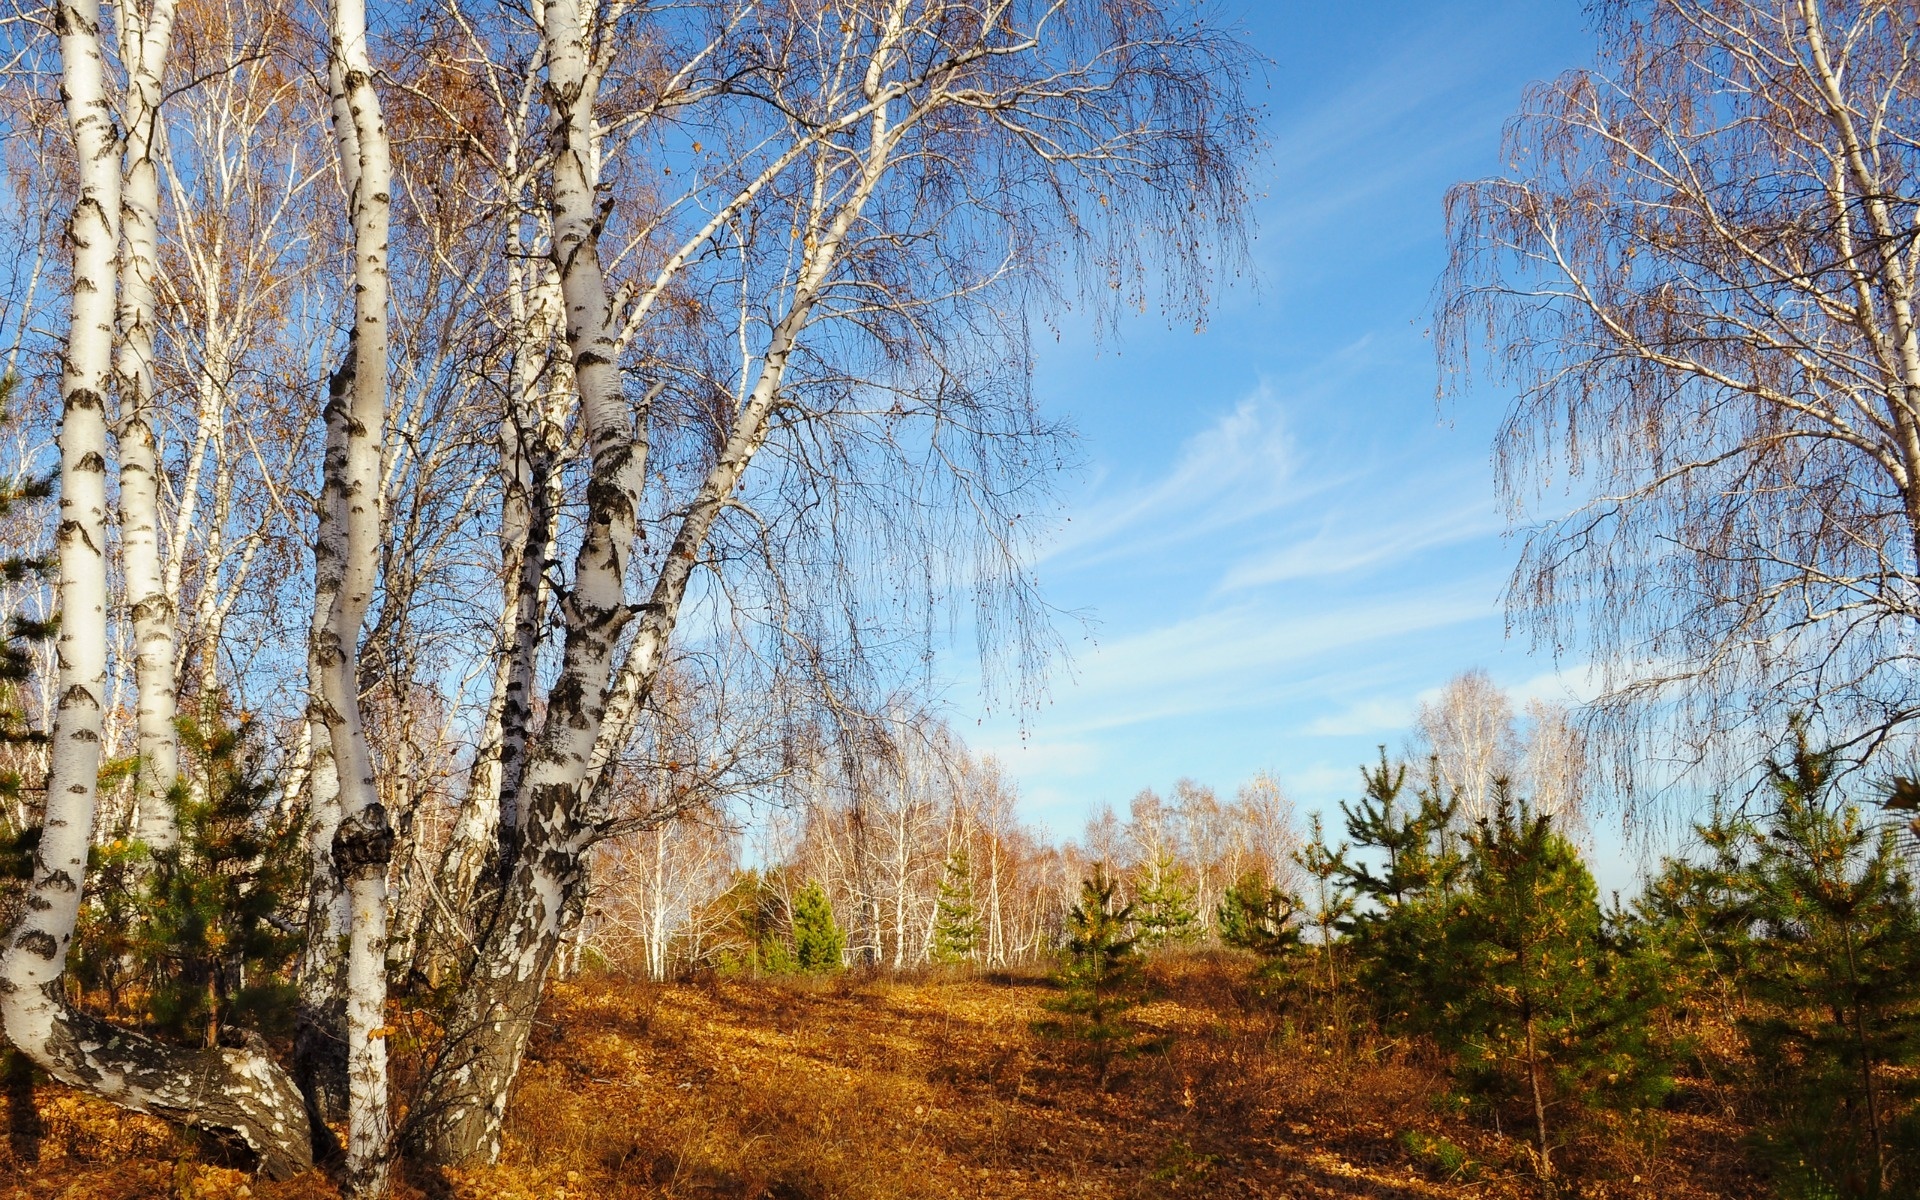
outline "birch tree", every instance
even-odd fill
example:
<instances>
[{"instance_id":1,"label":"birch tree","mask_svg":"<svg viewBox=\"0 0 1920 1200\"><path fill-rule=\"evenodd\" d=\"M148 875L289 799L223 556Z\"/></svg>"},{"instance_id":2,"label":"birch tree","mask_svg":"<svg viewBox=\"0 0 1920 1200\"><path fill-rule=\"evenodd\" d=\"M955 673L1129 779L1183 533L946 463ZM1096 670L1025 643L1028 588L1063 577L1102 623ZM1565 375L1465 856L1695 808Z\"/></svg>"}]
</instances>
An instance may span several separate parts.
<instances>
[{"instance_id":1,"label":"birch tree","mask_svg":"<svg viewBox=\"0 0 1920 1200\"><path fill-rule=\"evenodd\" d=\"M164 127L161 104L175 16L174 0L127 0L118 10L119 55L126 74L122 116L126 123L120 221L119 298L116 380L119 398L120 546L135 646L138 777L136 787L137 833L152 850L167 850L179 840L171 794L179 772L176 738L175 612L160 561L160 459L154 427L161 140Z\"/></svg>"},{"instance_id":2,"label":"birch tree","mask_svg":"<svg viewBox=\"0 0 1920 1200\"><path fill-rule=\"evenodd\" d=\"M1426 755L1436 769L1444 792L1459 799L1461 817L1469 826L1489 815L1495 781L1514 777L1519 757L1512 703L1484 669L1473 669L1452 677L1434 700L1420 702L1417 709L1418 750Z\"/></svg>"},{"instance_id":3,"label":"birch tree","mask_svg":"<svg viewBox=\"0 0 1920 1200\"><path fill-rule=\"evenodd\" d=\"M1920 12L1875 0L1642 0L1603 8L1595 66L1531 88L1505 139L1507 174L1455 187L1446 204L1453 253L1441 290L1437 342L1450 386L1463 395L1471 364L1518 389L1497 443L1502 487L1527 543L1509 591L1510 614L1543 644L1590 660L1603 685L1588 722L1629 797L1697 770L1710 779L1743 773L1802 711L1857 763L1909 731L1920 534L1920 340L1914 317L1916 186Z\"/></svg>"},{"instance_id":4,"label":"birch tree","mask_svg":"<svg viewBox=\"0 0 1920 1200\"><path fill-rule=\"evenodd\" d=\"M648 268L603 260L600 238L620 206L600 202L616 121L598 112L627 36L621 13L563 0L545 6L538 42L547 118L548 256L560 280L572 394L585 436L583 528L572 548L557 669L517 795L502 795L501 890L447 1026L450 1034L410 1125L411 1142L428 1161L456 1163L497 1153L501 1118L547 972L578 905L586 853L605 825L603 777L653 687L716 532L772 559L770 597L795 580L770 552L792 531L758 515L748 471L771 445L780 470L766 473L801 513L857 500L916 422L939 435L922 443L958 498L997 517L982 534L981 560L1017 563L1029 535L960 469L1018 483L1040 464L1000 456L1045 442L1006 420L1026 421L1019 290L1077 256L1095 295L1145 299L1145 253L1181 311L1205 293L1214 234L1235 227L1250 123L1238 105L1239 52L1229 41L1150 6L1049 3L833 3L726 9L715 25L696 28L682 66L647 88L646 118L670 111L685 129L697 108L735 139L716 166L691 168L717 201L684 241L656 237L637 248L668 247ZM738 325L743 351L726 390L697 385L713 373L666 370L630 394L621 373L630 360L642 377L665 337L662 323L689 263L716 248L748 265L728 283L751 298ZM659 540L646 540L640 603L626 591L643 515L658 514ZM888 387L868 388L847 367L867 353ZM1014 373L986 369L1012 335Z\"/></svg>"},{"instance_id":5,"label":"birch tree","mask_svg":"<svg viewBox=\"0 0 1920 1200\"><path fill-rule=\"evenodd\" d=\"M341 178L351 230L352 319L344 363L331 382L326 412L327 444L314 560L328 612L316 615L312 655L338 792L338 820L328 840L335 876L347 899L343 1033L346 1044L348 1093L347 1192L359 1198L386 1195L391 1151L386 1046L387 879L393 836L391 822L379 798L360 705L359 652L363 623L374 593L380 556L383 437L387 421L388 323L388 244L392 182L390 149L367 43L365 8L358 0L336 0L331 9L329 77Z\"/></svg>"},{"instance_id":6,"label":"birch tree","mask_svg":"<svg viewBox=\"0 0 1920 1200\"><path fill-rule=\"evenodd\" d=\"M107 670L107 401L113 386L124 140L116 125L101 10L90 0L53 9L66 123L73 149L76 186L67 232L71 255L66 351L61 390L57 591L61 620L46 807L24 914L0 959L0 1018L11 1043L57 1079L126 1106L232 1131L260 1154L265 1168L277 1177L291 1174L309 1163L308 1129L298 1093L261 1047L186 1050L110 1026L68 1004L62 978L82 899L97 796Z\"/></svg>"}]
</instances>

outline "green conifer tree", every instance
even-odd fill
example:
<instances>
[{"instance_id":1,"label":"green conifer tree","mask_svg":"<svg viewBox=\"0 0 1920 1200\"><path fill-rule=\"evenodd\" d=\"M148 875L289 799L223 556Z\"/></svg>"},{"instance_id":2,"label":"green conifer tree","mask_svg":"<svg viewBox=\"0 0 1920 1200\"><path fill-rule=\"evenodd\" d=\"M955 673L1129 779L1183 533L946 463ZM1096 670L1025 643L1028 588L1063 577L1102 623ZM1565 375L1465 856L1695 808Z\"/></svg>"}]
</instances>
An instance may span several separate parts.
<instances>
[{"instance_id":1,"label":"green conifer tree","mask_svg":"<svg viewBox=\"0 0 1920 1200\"><path fill-rule=\"evenodd\" d=\"M1458 799L1444 796L1436 771L1431 771L1428 785L1416 788L1411 806L1402 797L1406 789L1407 769L1405 763L1390 763L1382 746L1378 768L1362 767L1363 795L1357 804L1340 803L1349 836L1357 848L1378 852L1383 860L1378 874L1364 861L1349 866L1346 884L1387 911L1411 905L1451 889L1459 877L1464 862L1449 833L1457 812Z\"/></svg>"},{"instance_id":2,"label":"green conifer tree","mask_svg":"<svg viewBox=\"0 0 1920 1200\"><path fill-rule=\"evenodd\" d=\"M1775 803L1763 836L1752 837L1747 902L1755 940L1744 975L1754 1006L1744 1025L1776 1111L1764 1140L1792 1188L1821 1195L1912 1196L1920 1182L1912 1105L1920 1090L1913 1068L1920 1060L1920 919L1913 888L1890 831L1870 828L1858 809L1831 795L1835 755L1810 748L1804 723L1796 722L1789 760L1768 765Z\"/></svg>"},{"instance_id":3,"label":"green conifer tree","mask_svg":"<svg viewBox=\"0 0 1920 1200\"><path fill-rule=\"evenodd\" d=\"M1649 1034L1648 1017L1659 997L1649 988L1649 973L1610 954L1594 882L1573 845L1553 829L1550 816L1533 813L1501 780L1494 787L1494 810L1468 837L1467 891L1450 909L1441 969L1434 978L1440 1040L1457 1054L1467 1084L1499 1098L1516 1097L1529 1109L1540 1177L1551 1180L1556 1131L1566 1121L1560 1110L1571 1103L1596 1102L1631 1108L1653 1102L1667 1087L1667 1077Z\"/></svg>"},{"instance_id":4,"label":"green conifer tree","mask_svg":"<svg viewBox=\"0 0 1920 1200\"><path fill-rule=\"evenodd\" d=\"M1146 949L1156 949L1190 942L1199 934L1198 917L1193 892L1187 881L1184 869L1170 851L1162 850L1138 869L1138 883L1132 908L1140 946Z\"/></svg>"},{"instance_id":5,"label":"green conifer tree","mask_svg":"<svg viewBox=\"0 0 1920 1200\"><path fill-rule=\"evenodd\" d=\"M793 955L795 964L800 971L811 973L834 971L842 967L846 941L844 933L837 924L828 897L817 881L809 881L795 899L792 917Z\"/></svg>"},{"instance_id":6,"label":"green conifer tree","mask_svg":"<svg viewBox=\"0 0 1920 1200\"><path fill-rule=\"evenodd\" d=\"M726 974L756 974L758 969L758 949L770 929L762 902L763 883L759 870L749 869L732 871L726 889L702 906L696 917L696 922L714 931L701 948L700 964Z\"/></svg>"},{"instance_id":7,"label":"green conifer tree","mask_svg":"<svg viewBox=\"0 0 1920 1200\"><path fill-rule=\"evenodd\" d=\"M1059 997L1046 1002L1046 1007L1062 1015L1063 1021L1042 1026L1045 1031L1073 1036L1084 1044L1099 1067L1103 1088L1115 1057L1137 1048L1138 1034L1124 1017L1143 1000L1144 979L1134 934L1136 918L1133 906L1119 904L1117 881L1099 864L1091 877L1083 881L1078 902L1068 913L1068 937L1055 978L1063 990Z\"/></svg>"},{"instance_id":8,"label":"green conifer tree","mask_svg":"<svg viewBox=\"0 0 1920 1200\"><path fill-rule=\"evenodd\" d=\"M1378 866L1364 859L1347 861L1341 883L1369 905L1357 908L1348 922L1362 987L1388 1025L1411 1032L1430 1032L1434 1008L1430 1000L1445 966L1437 952L1443 940L1448 915L1444 901L1457 885L1464 862L1451 831L1458 800L1443 795L1436 770L1430 772L1429 783L1407 798L1407 766L1390 763L1382 746L1378 768L1361 767L1364 791L1357 804L1340 804L1354 848L1378 856Z\"/></svg>"},{"instance_id":9,"label":"green conifer tree","mask_svg":"<svg viewBox=\"0 0 1920 1200\"><path fill-rule=\"evenodd\" d=\"M1751 849L1761 834L1755 823L1716 802L1708 820L1693 827L1703 852L1697 857L1668 857L1635 901L1630 933L1662 962L1675 1017L1684 1020L1692 1006L1705 1003L1728 1021L1740 1016L1757 948L1749 871Z\"/></svg>"},{"instance_id":10,"label":"green conifer tree","mask_svg":"<svg viewBox=\"0 0 1920 1200\"><path fill-rule=\"evenodd\" d=\"M963 846L948 857L938 895L932 953L934 962L949 964L972 960L982 940L982 929L974 900L970 860L967 849Z\"/></svg>"},{"instance_id":11,"label":"green conifer tree","mask_svg":"<svg viewBox=\"0 0 1920 1200\"><path fill-rule=\"evenodd\" d=\"M1337 1024L1344 1023L1344 995L1341 984L1339 935L1346 929L1355 911L1356 895L1345 882L1351 875L1352 867L1347 858L1350 848L1345 842L1336 849L1328 846L1321 816L1317 813L1310 816L1308 839L1293 859L1308 875L1311 891L1307 919L1315 929L1316 955L1320 963L1309 991L1320 991L1325 998L1329 1017Z\"/></svg>"},{"instance_id":12,"label":"green conifer tree","mask_svg":"<svg viewBox=\"0 0 1920 1200\"><path fill-rule=\"evenodd\" d=\"M1227 890L1216 912L1221 943L1231 948L1248 950L1267 960L1277 959L1299 947L1302 935L1300 924L1301 907L1299 899L1257 873L1243 877Z\"/></svg>"},{"instance_id":13,"label":"green conifer tree","mask_svg":"<svg viewBox=\"0 0 1920 1200\"><path fill-rule=\"evenodd\" d=\"M178 846L153 854L141 915L135 927L136 951L148 974L147 1001L151 1022L170 1035L210 1047L220 1044L223 1031L234 1026L274 1034L290 1027L295 996L288 972L299 949L297 927L285 918L303 897L304 856L300 823L274 816L278 782L258 770L247 723L232 726L216 717L206 725L191 719L181 721L181 743L191 776L176 787L174 797L181 835Z\"/></svg>"}]
</instances>

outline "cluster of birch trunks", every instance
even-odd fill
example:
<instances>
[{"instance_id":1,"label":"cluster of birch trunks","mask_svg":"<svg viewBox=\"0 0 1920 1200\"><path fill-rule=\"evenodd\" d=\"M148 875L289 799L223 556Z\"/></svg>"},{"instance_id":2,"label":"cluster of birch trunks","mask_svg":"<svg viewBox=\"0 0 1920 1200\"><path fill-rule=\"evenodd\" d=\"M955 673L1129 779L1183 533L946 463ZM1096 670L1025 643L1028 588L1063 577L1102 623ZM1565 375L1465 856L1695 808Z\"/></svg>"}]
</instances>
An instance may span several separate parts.
<instances>
[{"instance_id":1,"label":"cluster of birch trunks","mask_svg":"<svg viewBox=\"0 0 1920 1200\"><path fill-rule=\"evenodd\" d=\"M353 1196L384 1195L396 1160L455 1165L498 1154L506 1100L549 972L580 919L595 846L667 823L732 787L773 786L828 754L857 777L891 698L916 684L942 630L975 633L1010 703L1045 662L1050 638L1027 568L1070 445L1030 396L1030 327L1072 306L1097 315L1157 303L1192 321L1239 240L1254 122L1240 96L1249 56L1187 5L1153 0L517 0L305 7L286 0L57 0L8 24L7 165L17 198L1 314L24 424L57 452L53 646L43 677L45 804L25 909L0 963L0 1011L8 1040L56 1079L119 1103L227 1132L278 1176L305 1170L344 1131L338 1170ZM73 1004L62 979L98 838L176 843L177 720L193 704L250 711L274 731L285 804L310 846L297 1035L287 1062L264 1042L191 1048L111 1024ZM395 1105L387 1057L394 1003L421 977L444 999L414 1092ZM729 745L658 767L693 695ZM131 752L132 780L101 784L103 762Z\"/></svg>"}]
</instances>

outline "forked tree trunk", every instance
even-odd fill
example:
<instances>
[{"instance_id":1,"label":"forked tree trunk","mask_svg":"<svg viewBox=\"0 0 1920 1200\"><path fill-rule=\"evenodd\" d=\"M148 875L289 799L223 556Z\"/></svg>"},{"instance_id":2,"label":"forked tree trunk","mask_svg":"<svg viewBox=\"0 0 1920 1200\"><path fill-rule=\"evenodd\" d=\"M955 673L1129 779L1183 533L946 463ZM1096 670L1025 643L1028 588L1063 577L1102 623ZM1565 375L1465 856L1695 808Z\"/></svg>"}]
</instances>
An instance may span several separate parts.
<instances>
[{"instance_id":1,"label":"forked tree trunk","mask_svg":"<svg viewBox=\"0 0 1920 1200\"><path fill-rule=\"evenodd\" d=\"M589 447L588 511L563 612L565 634L560 671L549 693L546 717L514 809L519 817L496 911L451 1015L440 1051L408 1123L407 1146L428 1164L455 1165L497 1157L509 1090L520 1067L536 1010L563 939L584 907L588 860L609 791L601 782L660 673L687 588L715 521L768 436L786 368L847 238L885 172L904 126L889 126L884 102L873 103L870 139L843 200L816 203L786 313L771 329L758 377L663 555L647 604L630 607L624 587L645 475L650 400L631 406L620 385L618 328L597 248L600 214L594 109L603 65L593 60L580 0L549 0L541 30L551 106L552 261L559 274L573 378ZM889 50L871 61L862 92L877 98ZM615 644L630 619L638 622L624 661L615 671Z\"/></svg>"},{"instance_id":2,"label":"forked tree trunk","mask_svg":"<svg viewBox=\"0 0 1920 1200\"><path fill-rule=\"evenodd\" d=\"M123 1106L233 1133L254 1149L267 1173L284 1178L310 1165L307 1123L297 1090L269 1057L250 1049L185 1050L118 1029L67 1006L62 975L81 904L97 794L107 642L105 399L111 383L114 346L115 272L121 180L120 145L106 88L99 9L96 0L71 0L55 8L66 116L76 155L77 196L69 225L73 279L60 434L58 673L45 820L23 915L0 962L0 1015L10 1042L61 1082Z\"/></svg>"},{"instance_id":3,"label":"forked tree trunk","mask_svg":"<svg viewBox=\"0 0 1920 1200\"><path fill-rule=\"evenodd\" d=\"M557 153L555 260L562 270L576 380L589 423L594 505L575 565L575 586L565 606L566 639L559 679L551 690L540 743L528 766L517 857L500 896L499 909L446 1027L446 1038L408 1128L408 1147L428 1163L455 1165L496 1158L509 1090L518 1071L543 989L571 917L582 907L587 863L607 789L599 786L601 770L658 678L693 570L717 516L765 440L786 366L853 221L858 217L883 171L889 143L878 147L849 199L826 220L802 268L788 313L774 327L759 379L668 547L616 683L612 649L629 612L622 583L634 532L645 440L629 432L618 390L610 349L610 309L593 241L593 192L577 156ZM567 76L567 26L579 41L577 0L557 0L547 8L554 95L580 95L579 75ZM610 714L609 695L624 703Z\"/></svg>"},{"instance_id":4,"label":"forked tree trunk","mask_svg":"<svg viewBox=\"0 0 1920 1200\"><path fill-rule=\"evenodd\" d=\"M554 118L550 133L553 219L552 257L560 278L575 385L590 446L590 512L575 562L575 584L564 606L566 633L559 681L551 693L542 736L517 797L502 792L501 813L517 818L503 840L503 887L468 983L447 1025L447 1041L408 1134L416 1150L433 1163L455 1163L497 1156L508 1087L517 1071L535 1008L584 877L580 792L603 714L616 640L628 617L623 581L636 529L645 454L620 386L611 299L598 257L593 111L598 81L579 0L555 0L546 7L542 32Z\"/></svg>"},{"instance_id":5,"label":"forked tree trunk","mask_svg":"<svg viewBox=\"0 0 1920 1200\"><path fill-rule=\"evenodd\" d=\"M561 309L554 279L529 262L517 220L509 227L505 262L511 337L519 341L513 352L513 392L499 432L503 494L500 542L503 604L493 685L466 796L452 830L434 881L439 900L424 915L416 963L435 987L449 961L468 962L476 949L474 912L493 910L519 829L516 803L525 768L531 725L534 666L540 645L540 625L547 610L547 566L553 550L553 513L557 505L550 423L541 396L550 325L534 330ZM509 148L508 177L518 175L518 145Z\"/></svg>"}]
</instances>

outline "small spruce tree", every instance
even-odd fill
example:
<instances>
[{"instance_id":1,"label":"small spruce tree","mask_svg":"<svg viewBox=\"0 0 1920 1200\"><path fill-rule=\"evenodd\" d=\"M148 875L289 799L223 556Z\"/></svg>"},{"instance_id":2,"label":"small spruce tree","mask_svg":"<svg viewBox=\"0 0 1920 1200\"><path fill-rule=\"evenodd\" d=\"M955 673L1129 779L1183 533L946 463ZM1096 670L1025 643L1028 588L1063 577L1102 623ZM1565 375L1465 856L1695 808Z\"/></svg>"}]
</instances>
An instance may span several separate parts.
<instances>
[{"instance_id":1,"label":"small spruce tree","mask_svg":"<svg viewBox=\"0 0 1920 1200\"><path fill-rule=\"evenodd\" d=\"M1347 858L1350 847L1344 842L1337 848L1328 847L1322 818L1317 812L1310 817L1308 839L1293 858L1311 880L1310 907L1305 917L1315 930L1316 952L1320 964L1309 990L1323 993L1329 1017L1337 1024L1344 1023L1344 999L1341 983L1339 935L1348 927L1355 911L1356 895L1345 883L1353 869Z\"/></svg>"},{"instance_id":2,"label":"small spruce tree","mask_svg":"<svg viewBox=\"0 0 1920 1200\"><path fill-rule=\"evenodd\" d=\"M1406 764L1390 763L1382 746L1377 769L1361 768L1364 792L1357 804L1340 804L1354 848L1377 856L1378 867L1364 859L1346 860L1341 883L1368 906L1356 909L1349 922L1360 979L1387 1024L1411 1032L1431 1032L1432 998L1446 965L1436 952L1444 938L1447 915L1445 901L1456 888L1464 864L1452 831L1458 800L1444 795L1434 769L1427 784L1408 797Z\"/></svg>"},{"instance_id":3,"label":"small spruce tree","mask_svg":"<svg viewBox=\"0 0 1920 1200\"><path fill-rule=\"evenodd\" d=\"M1760 832L1753 820L1732 812L1716 801L1708 820L1693 827L1703 853L1696 857L1667 857L1634 902L1631 932L1661 962L1668 981L1672 1015L1682 1021L1696 1005L1708 1005L1729 1022L1741 1016L1758 946L1748 858Z\"/></svg>"},{"instance_id":4,"label":"small spruce tree","mask_svg":"<svg viewBox=\"0 0 1920 1200\"><path fill-rule=\"evenodd\" d=\"M937 906L932 951L932 959L937 963L952 964L972 959L981 943L982 931L974 900L970 859L964 845L948 857L936 901Z\"/></svg>"},{"instance_id":5,"label":"small spruce tree","mask_svg":"<svg viewBox=\"0 0 1920 1200\"><path fill-rule=\"evenodd\" d=\"M1189 942L1200 933L1192 888L1188 885L1183 868L1171 853L1163 850L1141 866L1138 872L1139 882L1132 907L1140 947L1147 949L1156 949Z\"/></svg>"},{"instance_id":6,"label":"small spruce tree","mask_svg":"<svg viewBox=\"0 0 1920 1200\"><path fill-rule=\"evenodd\" d=\"M1301 912L1300 900L1257 873L1243 877L1227 890L1216 912L1221 943L1231 948L1248 950L1267 960L1279 959L1300 945L1302 932L1298 919Z\"/></svg>"},{"instance_id":7,"label":"small spruce tree","mask_svg":"<svg viewBox=\"0 0 1920 1200\"><path fill-rule=\"evenodd\" d=\"M1068 936L1055 978L1062 988L1062 995L1045 1003L1047 1008L1062 1015L1063 1021L1043 1024L1044 1032L1069 1034L1085 1045L1100 1070L1101 1083L1104 1088L1115 1058L1138 1047L1138 1035L1125 1016L1144 999L1144 979L1134 934L1135 916L1133 905L1119 903L1117 882L1102 865L1096 865L1093 875L1082 883L1079 900L1068 914Z\"/></svg>"},{"instance_id":8,"label":"small spruce tree","mask_svg":"<svg viewBox=\"0 0 1920 1200\"><path fill-rule=\"evenodd\" d=\"M835 919L828 897L817 881L809 881L795 899L792 917L793 957L795 966L802 972L816 973L840 970L847 941Z\"/></svg>"},{"instance_id":9,"label":"small spruce tree","mask_svg":"<svg viewBox=\"0 0 1920 1200\"><path fill-rule=\"evenodd\" d=\"M288 972L300 947L295 926L283 917L303 897L304 857L300 823L274 816L278 782L258 770L248 724L230 725L216 717L206 724L190 719L181 721L181 744L193 778L181 780L173 795L181 836L177 846L152 854L152 871L145 873L146 901L135 931L137 955L148 967L147 1003L152 1024L172 1036L213 1048L230 1027L276 1034L290 1028L295 996Z\"/></svg>"},{"instance_id":10,"label":"small spruce tree","mask_svg":"<svg viewBox=\"0 0 1920 1200\"><path fill-rule=\"evenodd\" d=\"M1920 1087L1912 1068L1920 1061L1920 915L1909 876L1890 831L1871 828L1855 807L1835 799L1831 792L1835 754L1810 748L1804 723L1796 722L1793 748L1787 761L1768 764L1775 804L1762 836L1752 837L1747 904L1756 940L1744 974L1752 1005L1743 1024L1775 1110L1762 1141L1794 1189L1827 1195L1908 1196L1920 1182L1920 1150L1911 1112Z\"/></svg>"},{"instance_id":11,"label":"small spruce tree","mask_svg":"<svg viewBox=\"0 0 1920 1200\"><path fill-rule=\"evenodd\" d=\"M1550 1181L1556 1129L1564 1123L1559 1110L1570 1103L1595 1102L1628 1108L1650 1104L1669 1084L1649 1033L1648 1018L1659 998L1649 987L1650 974L1610 955L1594 881L1572 844L1552 828L1552 820L1514 797L1504 779L1494 787L1494 810L1468 836L1467 892L1449 911L1444 960L1434 991L1441 1042L1458 1055L1462 1076L1470 1086L1499 1098L1516 1097L1526 1105L1533 1128L1538 1173Z\"/></svg>"}]
</instances>

